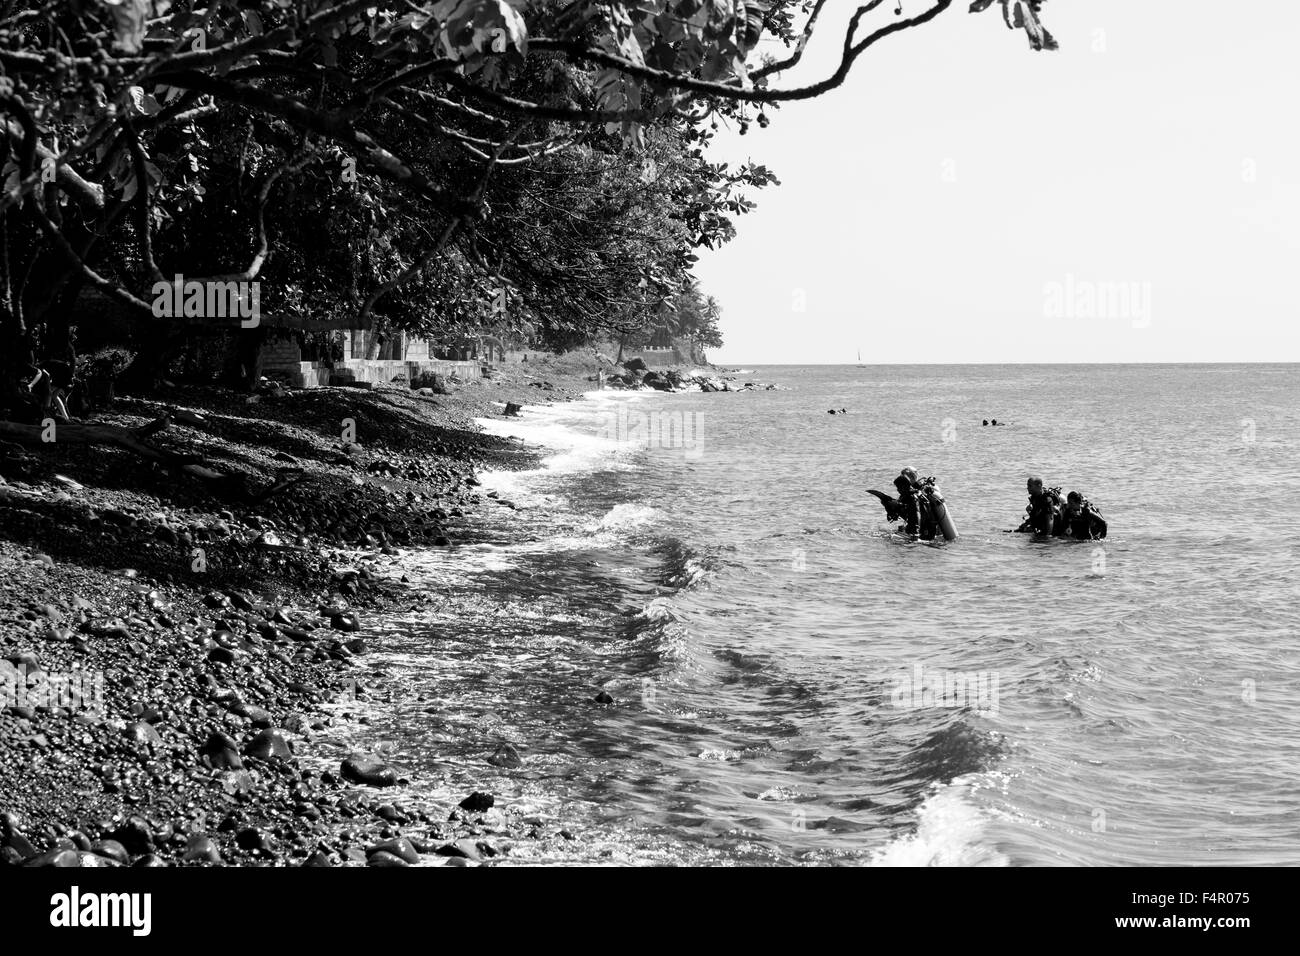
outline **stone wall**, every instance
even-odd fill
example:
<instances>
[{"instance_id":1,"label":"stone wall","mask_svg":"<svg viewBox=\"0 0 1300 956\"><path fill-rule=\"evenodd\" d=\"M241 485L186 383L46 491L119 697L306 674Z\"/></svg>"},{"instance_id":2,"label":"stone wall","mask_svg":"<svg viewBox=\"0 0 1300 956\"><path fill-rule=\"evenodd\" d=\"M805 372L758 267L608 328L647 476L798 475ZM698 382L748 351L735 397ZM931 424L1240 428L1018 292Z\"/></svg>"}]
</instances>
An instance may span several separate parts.
<instances>
[{"instance_id":1,"label":"stone wall","mask_svg":"<svg viewBox=\"0 0 1300 956\"><path fill-rule=\"evenodd\" d=\"M411 383L422 373L433 372L462 381L479 380L482 376L482 367L479 361L450 361L431 359L427 339L408 339L404 341L404 358L400 360L365 360L364 356L367 332L351 331L343 336L343 360L334 363L304 362L297 342L292 338L269 337L262 348L263 374L287 382L291 387L308 388L334 384L351 384L361 382L386 384L401 376Z\"/></svg>"},{"instance_id":2,"label":"stone wall","mask_svg":"<svg viewBox=\"0 0 1300 956\"><path fill-rule=\"evenodd\" d=\"M454 377L461 382L481 379L483 370L478 362L470 362L434 360L418 361L345 360L335 363L329 384L342 385L364 382L379 384L387 384L402 375L409 384L424 372L438 373L450 378Z\"/></svg>"}]
</instances>

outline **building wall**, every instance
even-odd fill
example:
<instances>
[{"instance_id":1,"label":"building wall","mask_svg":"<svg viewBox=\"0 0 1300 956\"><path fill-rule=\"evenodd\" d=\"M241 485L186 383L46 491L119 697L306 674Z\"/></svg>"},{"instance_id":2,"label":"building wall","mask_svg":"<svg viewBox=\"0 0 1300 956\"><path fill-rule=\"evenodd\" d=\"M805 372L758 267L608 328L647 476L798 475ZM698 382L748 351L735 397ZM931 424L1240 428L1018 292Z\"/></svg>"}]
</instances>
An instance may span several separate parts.
<instances>
[{"instance_id":1,"label":"building wall","mask_svg":"<svg viewBox=\"0 0 1300 956\"><path fill-rule=\"evenodd\" d=\"M365 360L367 331L347 329L343 337L343 358L335 363L302 362L300 348L294 339L269 338L262 348L263 372L271 377L285 379L292 387L309 388L332 384L374 383L385 384L403 376L409 384L425 373L436 373L461 381L479 380L483 375L480 361L447 361L429 358L430 348L426 339L403 339L403 359Z\"/></svg>"},{"instance_id":2,"label":"building wall","mask_svg":"<svg viewBox=\"0 0 1300 956\"><path fill-rule=\"evenodd\" d=\"M269 368L282 368L289 369L302 361L300 348L295 338L279 338L271 336L263 345L261 351L264 369Z\"/></svg>"},{"instance_id":3,"label":"building wall","mask_svg":"<svg viewBox=\"0 0 1300 956\"><path fill-rule=\"evenodd\" d=\"M436 373L462 381L479 380L482 376L481 364L475 361L454 361L430 360L417 362L369 360L346 360L335 364L329 384L350 384L360 382L384 384L402 376L411 384L423 373Z\"/></svg>"}]
</instances>

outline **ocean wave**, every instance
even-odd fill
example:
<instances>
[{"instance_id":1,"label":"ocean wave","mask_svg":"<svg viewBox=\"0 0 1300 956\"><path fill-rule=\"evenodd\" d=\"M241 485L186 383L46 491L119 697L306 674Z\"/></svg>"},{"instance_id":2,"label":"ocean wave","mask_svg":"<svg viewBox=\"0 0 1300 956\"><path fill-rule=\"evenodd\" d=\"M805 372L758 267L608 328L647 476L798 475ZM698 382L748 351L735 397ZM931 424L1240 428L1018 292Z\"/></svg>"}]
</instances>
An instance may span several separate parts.
<instances>
[{"instance_id":1,"label":"ocean wave","mask_svg":"<svg viewBox=\"0 0 1300 956\"><path fill-rule=\"evenodd\" d=\"M957 780L940 787L927 797L918 809L918 822L915 830L894 840L872 856L869 862L871 866L1009 866L1009 859L986 841L987 816L968 798L966 786Z\"/></svg>"},{"instance_id":2,"label":"ocean wave","mask_svg":"<svg viewBox=\"0 0 1300 956\"><path fill-rule=\"evenodd\" d=\"M475 419L475 424L487 433L500 437L514 437L552 452L543 459L540 468L514 473L516 487L521 487L528 476L549 475L569 475L602 468L613 469L626 466L623 460L636 450L635 444L619 440L609 427L602 427L614 415L618 404L637 401L639 397L626 393L590 392L581 401L545 406L524 406L517 417L504 419ZM501 472L491 472L494 481Z\"/></svg>"},{"instance_id":3,"label":"ocean wave","mask_svg":"<svg viewBox=\"0 0 1300 956\"><path fill-rule=\"evenodd\" d=\"M627 503L615 506L600 519L588 527L592 533L631 530L646 527L661 518L662 514L655 508L643 505Z\"/></svg>"}]
</instances>

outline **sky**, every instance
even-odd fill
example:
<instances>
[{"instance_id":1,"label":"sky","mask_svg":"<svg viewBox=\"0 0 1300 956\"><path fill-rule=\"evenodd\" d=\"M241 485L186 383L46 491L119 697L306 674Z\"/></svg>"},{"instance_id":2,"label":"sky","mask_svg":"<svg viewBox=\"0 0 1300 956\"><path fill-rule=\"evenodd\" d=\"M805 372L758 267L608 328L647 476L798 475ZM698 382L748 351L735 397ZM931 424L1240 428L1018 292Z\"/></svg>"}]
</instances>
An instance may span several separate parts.
<instances>
[{"instance_id":1,"label":"sky","mask_svg":"<svg viewBox=\"0 0 1300 956\"><path fill-rule=\"evenodd\" d=\"M710 153L713 161L764 163L783 183L753 194L759 208L736 221L738 237L719 251L703 251L696 271L705 290L721 301L724 345L708 355L721 364L857 363L899 363L1300 361L1300 11L1300 4L1187 0L1048 0L1042 17L1062 48L1033 53L1023 32L1007 30L997 5L976 15L960 0L929 24L887 37L866 51L843 86L816 99L782 106L767 129L723 130ZM833 72L852 0L831 0L803 61L774 85L802 86ZM882 25L894 17L894 0L887 0L867 24ZM924 0L901 0L906 16L924 11Z\"/></svg>"}]
</instances>

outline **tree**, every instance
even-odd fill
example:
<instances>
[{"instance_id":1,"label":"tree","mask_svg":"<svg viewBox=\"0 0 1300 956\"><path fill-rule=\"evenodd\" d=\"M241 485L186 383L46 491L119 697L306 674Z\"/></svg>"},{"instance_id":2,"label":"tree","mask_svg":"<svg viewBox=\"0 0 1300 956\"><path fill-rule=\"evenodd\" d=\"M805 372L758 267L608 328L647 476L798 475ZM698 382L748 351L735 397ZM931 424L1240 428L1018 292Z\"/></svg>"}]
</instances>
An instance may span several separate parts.
<instances>
[{"instance_id":1,"label":"tree","mask_svg":"<svg viewBox=\"0 0 1300 956\"><path fill-rule=\"evenodd\" d=\"M732 171L706 163L703 151L717 122L767 123L769 110L835 89L872 45L935 19L953 0L934 0L916 14L868 0L852 14L834 71L806 84L780 83L815 33L826 0L452 0L395 4L372 0L243 0L236 4L149 0L9 3L0 14L0 152L5 187L0 195L0 344L7 366L0 371L10 409L36 401L30 375L39 364L74 363L74 304L83 289L94 289L132 311L145 372L156 369L180 330L194 326L234 327L229 314L158 315L150 292L177 273L196 283L264 283L265 306L301 328L403 324L424 329L527 325L559 338L641 321L687 280L694 246L726 241L733 217L749 208L742 190L775 181L762 166ZM999 0L1008 25L1025 31L1035 49L1056 45L1039 20L1040 0ZM652 173L628 176L631 150ZM786 50L776 59L759 50L763 40Z\"/></svg>"}]
</instances>

